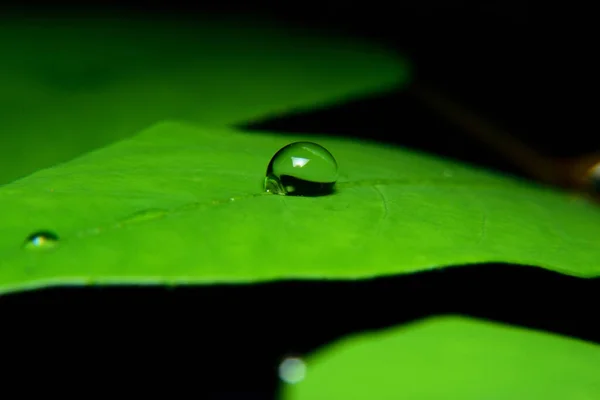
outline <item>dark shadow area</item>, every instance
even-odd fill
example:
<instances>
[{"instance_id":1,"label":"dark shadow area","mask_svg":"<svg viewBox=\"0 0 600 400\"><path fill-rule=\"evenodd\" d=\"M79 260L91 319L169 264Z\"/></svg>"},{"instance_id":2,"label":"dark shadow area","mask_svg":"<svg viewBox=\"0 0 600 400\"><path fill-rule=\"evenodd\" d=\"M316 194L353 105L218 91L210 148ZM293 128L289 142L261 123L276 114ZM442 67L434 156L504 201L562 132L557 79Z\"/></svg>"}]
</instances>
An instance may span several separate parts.
<instances>
[{"instance_id":1,"label":"dark shadow area","mask_svg":"<svg viewBox=\"0 0 600 400\"><path fill-rule=\"evenodd\" d=\"M275 399L278 384L277 365L285 355L303 355L347 334L383 328L434 315L459 314L552 332L600 343L600 328L597 324L596 296L600 291L600 279L586 280L549 272L543 269L509 265L453 267L410 275L359 281L288 281L247 285L225 285L171 288L153 287L55 288L0 297L1 333L2 343L10 345L3 352L3 362L13 364L13 371L28 370L32 380L38 373L48 377L56 374L83 381L96 379L101 369L104 389L119 390L123 387L144 391L170 387L183 393L192 390L202 399Z\"/></svg>"},{"instance_id":2,"label":"dark shadow area","mask_svg":"<svg viewBox=\"0 0 600 400\"><path fill-rule=\"evenodd\" d=\"M375 95L329 107L283 115L277 118L271 118L241 126L240 128L259 131L272 131L282 135L289 134L316 134L361 139L368 139L417 150L474 164L527 178L522 171L513 166L493 151L482 144L475 142L462 132L460 128L451 124L414 99L407 91L401 89L380 95Z\"/></svg>"}]
</instances>

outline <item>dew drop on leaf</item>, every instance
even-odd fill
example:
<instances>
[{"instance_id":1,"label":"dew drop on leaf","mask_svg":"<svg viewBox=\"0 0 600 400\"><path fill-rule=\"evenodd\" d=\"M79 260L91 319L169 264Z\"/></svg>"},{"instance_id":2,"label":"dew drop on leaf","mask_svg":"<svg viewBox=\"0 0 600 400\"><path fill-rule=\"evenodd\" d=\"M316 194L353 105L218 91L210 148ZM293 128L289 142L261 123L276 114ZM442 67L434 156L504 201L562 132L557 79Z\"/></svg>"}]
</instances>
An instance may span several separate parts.
<instances>
[{"instance_id":1,"label":"dew drop on leaf","mask_svg":"<svg viewBox=\"0 0 600 400\"><path fill-rule=\"evenodd\" d=\"M50 231L36 231L28 236L23 247L28 250L44 250L53 248L57 246L59 242L59 237L54 233Z\"/></svg>"},{"instance_id":2,"label":"dew drop on leaf","mask_svg":"<svg viewBox=\"0 0 600 400\"><path fill-rule=\"evenodd\" d=\"M310 142L295 142L285 146L275 153L268 166L264 183L264 190L269 193L280 195L297 196L318 196L331 194L338 177L338 168L336 160L330 152L318 144Z\"/></svg>"}]
</instances>

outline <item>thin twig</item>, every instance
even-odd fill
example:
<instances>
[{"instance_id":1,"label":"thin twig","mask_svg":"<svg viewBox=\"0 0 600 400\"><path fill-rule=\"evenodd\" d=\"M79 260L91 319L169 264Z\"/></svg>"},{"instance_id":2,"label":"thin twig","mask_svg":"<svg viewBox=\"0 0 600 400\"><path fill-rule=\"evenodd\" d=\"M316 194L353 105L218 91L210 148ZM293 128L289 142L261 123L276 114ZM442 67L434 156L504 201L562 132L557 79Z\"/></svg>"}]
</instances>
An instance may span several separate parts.
<instances>
[{"instance_id":1,"label":"thin twig","mask_svg":"<svg viewBox=\"0 0 600 400\"><path fill-rule=\"evenodd\" d=\"M462 128L463 132L487 146L502 156L533 178L545 183L571 189L575 189L593 193L597 189L596 185L600 176L593 177L594 171L600 170L600 154L594 154L572 159L557 159L544 155L528 146L513 136L507 131L497 127L472 111L445 97L441 94L422 84L413 84L409 89L409 93L423 103Z\"/></svg>"}]
</instances>

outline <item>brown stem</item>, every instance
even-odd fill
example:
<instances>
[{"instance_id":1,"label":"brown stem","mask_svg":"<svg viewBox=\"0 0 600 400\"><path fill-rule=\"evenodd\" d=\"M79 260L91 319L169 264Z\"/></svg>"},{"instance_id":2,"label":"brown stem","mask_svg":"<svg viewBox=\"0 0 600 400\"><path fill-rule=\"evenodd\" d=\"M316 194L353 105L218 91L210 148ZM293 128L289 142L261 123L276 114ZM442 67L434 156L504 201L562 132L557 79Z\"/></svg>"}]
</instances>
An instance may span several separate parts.
<instances>
[{"instance_id":1,"label":"brown stem","mask_svg":"<svg viewBox=\"0 0 600 400\"><path fill-rule=\"evenodd\" d=\"M563 169L551 158L543 155L521 142L506 131L494 126L483 118L464 107L436 92L430 88L420 84L413 84L409 89L410 93L422 102L462 128L464 132L497 152L532 177L546 183L555 185L564 186L566 178Z\"/></svg>"},{"instance_id":2,"label":"brown stem","mask_svg":"<svg viewBox=\"0 0 600 400\"><path fill-rule=\"evenodd\" d=\"M585 192L586 196L600 203L600 152L594 153L571 159L556 159L544 155L536 151L514 137L510 133L495 126L473 112L446 98L442 95L421 84L413 84L409 89L409 93L422 102L462 128L464 132L503 156L533 178L537 179L545 183L569 189Z\"/></svg>"}]
</instances>

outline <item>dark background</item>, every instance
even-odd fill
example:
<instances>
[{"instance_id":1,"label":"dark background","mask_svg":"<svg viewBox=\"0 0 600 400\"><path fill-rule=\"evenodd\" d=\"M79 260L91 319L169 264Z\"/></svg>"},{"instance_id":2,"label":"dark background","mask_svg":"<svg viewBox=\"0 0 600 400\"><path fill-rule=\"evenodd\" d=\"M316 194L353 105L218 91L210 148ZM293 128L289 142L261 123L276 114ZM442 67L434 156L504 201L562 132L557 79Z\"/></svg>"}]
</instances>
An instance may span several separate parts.
<instances>
[{"instance_id":1,"label":"dark background","mask_svg":"<svg viewBox=\"0 0 600 400\"><path fill-rule=\"evenodd\" d=\"M490 264L486 267L463 267L402 277L360 282L284 282L241 287L231 286L177 289L143 288L57 289L0 297L1 337L16 353L9 357L12 373L35 380L50 376L56 385L48 391L81 393L72 383L86 384L86 392L154 392L167 388L169 395L189 395L202 399L274 399L277 391L277 364L285 355L302 355L343 334L393 325L430 315L450 313L472 315L600 342L600 331L595 327L598 280L585 281L536 269ZM373 1L357 3L326 0L315 2L221 2L217 5L159 1L139 3L117 1L43 5L21 3L9 12L75 16L105 13L190 18L210 12L231 13L253 13L326 30L342 31L384 42L414 61L417 81L426 82L546 154L554 156L574 156L600 150L588 103L577 91L590 90L593 74L586 74L586 41L565 27L566 16L520 1ZM404 92L393 92L332 108L264 121L246 128L290 132L311 132L375 138L519 175L527 176L507 159L473 139Z\"/></svg>"}]
</instances>

